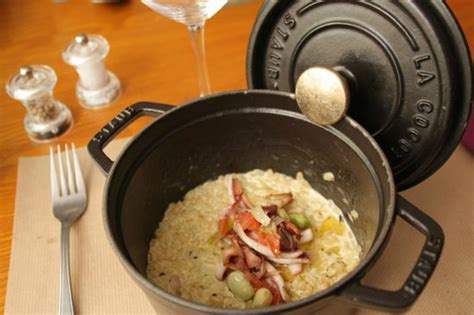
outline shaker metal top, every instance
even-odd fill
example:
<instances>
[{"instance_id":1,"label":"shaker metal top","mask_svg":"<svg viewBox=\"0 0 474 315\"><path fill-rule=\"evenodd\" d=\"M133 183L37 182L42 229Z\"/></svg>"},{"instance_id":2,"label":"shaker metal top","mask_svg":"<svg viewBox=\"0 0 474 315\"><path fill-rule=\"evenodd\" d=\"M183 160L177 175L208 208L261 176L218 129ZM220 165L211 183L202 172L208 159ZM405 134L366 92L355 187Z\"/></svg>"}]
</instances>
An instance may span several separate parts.
<instances>
[{"instance_id":1,"label":"shaker metal top","mask_svg":"<svg viewBox=\"0 0 474 315\"><path fill-rule=\"evenodd\" d=\"M104 59L107 55L109 51L109 45L106 39L99 35L91 35L79 34L67 45L62 54L62 56L65 62L73 66L78 67L85 64L95 63L100 61Z\"/></svg>"},{"instance_id":2,"label":"shaker metal top","mask_svg":"<svg viewBox=\"0 0 474 315\"><path fill-rule=\"evenodd\" d=\"M9 96L19 101L26 101L37 97L43 94L48 93L53 89L57 81L57 77L53 69L44 65L32 65L30 66L24 66L19 69L17 73L12 76L8 81L6 85L6 91Z\"/></svg>"},{"instance_id":3,"label":"shaker metal top","mask_svg":"<svg viewBox=\"0 0 474 315\"><path fill-rule=\"evenodd\" d=\"M31 67L29 66L22 66L19 70L19 74L22 76L27 76L28 78L32 78L33 76L33 71Z\"/></svg>"},{"instance_id":4,"label":"shaker metal top","mask_svg":"<svg viewBox=\"0 0 474 315\"><path fill-rule=\"evenodd\" d=\"M75 42L78 44L82 45L86 45L88 43L88 39L87 35L84 34L80 34L75 37Z\"/></svg>"},{"instance_id":5,"label":"shaker metal top","mask_svg":"<svg viewBox=\"0 0 474 315\"><path fill-rule=\"evenodd\" d=\"M331 125L340 121L345 115L347 111L350 97L348 88L344 78L335 71L324 67L314 67L305 71L299 78L296 85L296 100L302 112L310 119L316 123L323 125Z\"/></svg>"}]
</instances>

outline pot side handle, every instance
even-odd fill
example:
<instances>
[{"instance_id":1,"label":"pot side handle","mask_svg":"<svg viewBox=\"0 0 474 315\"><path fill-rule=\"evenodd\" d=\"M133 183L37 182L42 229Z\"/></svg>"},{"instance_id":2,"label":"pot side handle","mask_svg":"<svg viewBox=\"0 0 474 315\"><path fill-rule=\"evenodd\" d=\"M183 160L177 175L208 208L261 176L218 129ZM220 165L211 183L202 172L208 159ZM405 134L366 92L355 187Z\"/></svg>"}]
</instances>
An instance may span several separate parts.
<instances>
[{"instance_id":1,"label":"pot side handle","mask_svg":"<svg viewBox=\"0 0 474 315\"><path fill-rule=\"evenodd\" d=\"M107 176L114 162L104 153L104 147L124 129L128 125L140 117L145 116L158 116L175 107L175 106L157 103L140 102L126 108L102 128L93 138L88 144L88 151L91 156L105 175Z\"/></svg>"},{"instance_id":2,"label":"pot side handle","mask_svg":"<svg viewBox=\"0 0 474 315\"><path fill-rule=\"evenodd\" d=\"M399 195L397 195L396 206L397 215L399 216L420 232L426 236L426 240L415 265L401 289L397 291L388 291L371 287L361 284L361 279L356 280L343 289L339 296L357 305L389 311L402 312L408 310L420 295L427 284L438 263L442 250L444 242L444 234L442 229L439 224L420 210Z\"/></svg>"}]
</instances>

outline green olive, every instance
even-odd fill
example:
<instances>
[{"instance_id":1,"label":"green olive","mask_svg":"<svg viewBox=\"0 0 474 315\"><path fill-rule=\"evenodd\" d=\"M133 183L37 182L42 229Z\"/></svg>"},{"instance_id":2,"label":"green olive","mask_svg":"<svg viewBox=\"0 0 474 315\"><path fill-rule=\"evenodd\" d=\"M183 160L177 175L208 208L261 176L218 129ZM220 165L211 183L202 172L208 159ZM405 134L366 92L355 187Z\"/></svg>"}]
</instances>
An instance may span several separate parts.
<instances>
[{"instance_id":1,"label":"green olive","mask_svg":"<svg viewBox=\"0 0 474 315\"><path fill-rule=\"evenodd\" d=\"M298 228L303 230L308 228L312 225L311 224L309 220L305 215L298 213L293 213L289 215L290 221L298 227Z\"/></svg>"},{"instance_id":2,"label":"green olive","mask_svg":"<svg viewBox=\"0 0 474 315\"><path fill-rule=\"evenodd\" d=\"M252 307L255 308L265 307L270 306L271 303L273 299L273 296L270 290L266 288L259 288L256 292L254 298L252 302Z\"/></svg>"},{"instance_id":3,"label":"green olive","mask_svg":"<svg viewBox=\"0 0 474 315\"><path fill-rule=\"evenodd\" d=\"M238 271L234 271L227 276L227 285L231 292L236 296L240 298L245 301L250 299L254 296L255 290L251 283L247 280L242 272Z\"/></svg>"}]
</instances>

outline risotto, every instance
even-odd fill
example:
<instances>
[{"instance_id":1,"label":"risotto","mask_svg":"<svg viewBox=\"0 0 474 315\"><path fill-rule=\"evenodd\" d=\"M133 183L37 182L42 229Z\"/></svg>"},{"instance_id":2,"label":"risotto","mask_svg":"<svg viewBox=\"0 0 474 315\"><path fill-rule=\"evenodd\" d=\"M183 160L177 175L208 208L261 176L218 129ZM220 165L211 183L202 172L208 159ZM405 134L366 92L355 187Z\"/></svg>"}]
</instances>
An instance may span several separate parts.
<instances>
[{"instance_id":1,"label":"risotto","mask_svg":"<svg viewBox=\"0 0 474 315\"><path fill-rule=\"evenodd\" d=\"M165 290L197 303L227 308L245 308L269 306L305 298L332 285L359 264L361 249L338 207L313 189L300 173L294 178L269 170L254 170L243 174L230 174L205 183L188 192L182 201L170 204L150 244L148 256L147 275L152 282Z\"/></svg>"}]
</instances>

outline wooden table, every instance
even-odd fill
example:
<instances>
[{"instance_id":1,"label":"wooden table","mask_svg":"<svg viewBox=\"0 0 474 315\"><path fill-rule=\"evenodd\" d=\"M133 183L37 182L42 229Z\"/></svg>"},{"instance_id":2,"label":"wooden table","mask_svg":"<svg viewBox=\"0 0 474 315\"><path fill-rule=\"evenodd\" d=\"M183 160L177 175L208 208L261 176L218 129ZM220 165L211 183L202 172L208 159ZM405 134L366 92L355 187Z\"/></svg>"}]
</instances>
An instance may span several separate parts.
<instances>
[{"instance_id":1,"label":"wooden table","mask_svg":"<svg viewBox=\"0 0 474 315\"><path fill-rule=\"evenodd\" d=\"M187 32L184 27L158 15L136 1L131 1L115 5L104 5L92 4L87 1L69 1L59 5L50 1L0 0L0 85L4 85L7 80L23 64L47 64L54 68L58 76L58 82L54 96L71 108L75 121L73 128L56 143L75 142L77 146L84 146L99 129L124 107L135 102L145 100L176 104L193 98L198 94L196 70ZM23 129L24 110L20 104L9 98L1 86L0 91L0 173L0 312L3 312L9 264L16 183L17 159L21 156L43 155L48 153L49 145L32 143L27 137ZM261 1L254 1L246 4L228 7L208 22L206 32L210 75L214 92L246 88L245 69L245 60L248 37ZM74 92L77 76L74 70L61 60L61 50L77 33L98 33L106 37L112 47L107 62L108 67L115 72L122 81L124 88L122 97L113 105L100 111L87 110L79 106ZM474 47L474 1L450 0L450 4L464 29L472 51ZM132 136L146 124L147 120L140 120L121 133L121 137Z\"/></svg>"}]
</instances>

